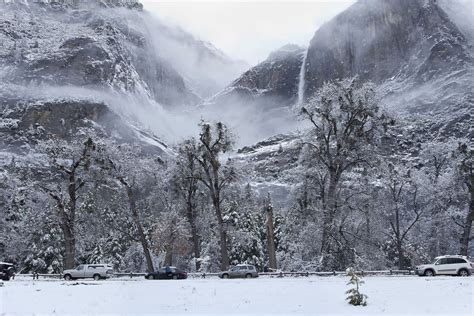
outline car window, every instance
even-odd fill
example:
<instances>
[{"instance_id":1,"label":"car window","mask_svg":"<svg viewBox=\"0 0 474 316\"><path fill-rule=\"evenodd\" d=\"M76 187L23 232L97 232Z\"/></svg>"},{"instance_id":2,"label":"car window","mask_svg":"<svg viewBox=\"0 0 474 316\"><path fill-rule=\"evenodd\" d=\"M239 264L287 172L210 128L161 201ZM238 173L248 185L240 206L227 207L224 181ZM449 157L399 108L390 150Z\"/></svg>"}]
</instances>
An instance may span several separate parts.
<instances>
[{"instance_id":1,"label":"car window","mask_svg":"<svg viewBox=\"0 0 474 316\"><path fill-rule=\"evenodd\" d=\"M247 270L247 266L240 266L240 270Z\"/></svg>"},{"instance_id":2,"label":"car window","mask_svg":"<svg viewBox=\"0 0 474 316\"><path fill-rule=\"evenodd\" d=\"M88 266L88 269L98 269L103 268L103 266L99 266L95 265L93 266Z\"/></svg>"},{"instance_id":3,"label":"car window","mask_svg":"<svg viewBox=\"0 0 474 316\"><path fill-rule=\"evenodd\" d=\"M240 267L234 267L230 270L233 271L239 271L240 269Z\"/></svg>"},{"instance_id":4,"label":"car window","mask_svg":"<svg viewBox=\"0 0 474 316\"><path fill-rule=\"evenodd\" d=\"M443 264L447 264L448 262L447 258L441 258L443 259L439 259L436 264L438 265Z\"/></svg>"},{"instance_id":5,"label":"car window","mask_svg":"<svg viewBox=\"0 0 474 316\"><path fill-rule=\"evenodd\" d=\"M166 269L165 268L161 268L157 271L161 273L165 273L166 271Z\"/></svg>"},{"instance_id":6,"label":"car window","mask_svg":"<svg viewBox=\"0 0 474 316\"><path fill-rule=\"evenodd\" d=\"M253 266L247 266L248 270L255 270L255 267Z\"/></svg>"},{"instance_id":7,"label":"car window","mask_svg":"<svg viewBox=\"0 0 474 316\"><path fill-rule=\"evenodd\" d=\"M79 265L76 270L83 270L84 268L84 266L83 265Z\"/></svg>"},{"instance_id":8,"label":"car window","mask_svg":"<svg viewBox=\"0 0 474 316\"><path fill-rule=\"evenodd\" d=\"M449 258L448 261L449 264L455 264L466 263L466 261L464 259L460 258Z\"/></svg>"}]
</instances>

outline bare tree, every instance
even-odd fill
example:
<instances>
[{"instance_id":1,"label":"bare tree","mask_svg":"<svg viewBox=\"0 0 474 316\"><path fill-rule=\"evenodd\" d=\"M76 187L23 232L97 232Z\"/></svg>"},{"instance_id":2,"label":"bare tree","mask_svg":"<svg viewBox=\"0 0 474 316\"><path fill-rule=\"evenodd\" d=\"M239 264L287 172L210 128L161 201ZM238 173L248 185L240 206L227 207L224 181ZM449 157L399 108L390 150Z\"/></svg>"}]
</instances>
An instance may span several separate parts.
<instances>
[{"instance_id":1,"label":"bare tree","mask_svg":"<svg viewBox=\"0 0 474 316\"><path fill-rule=\"evenodd\" d=\"M415 172L404 166L395 166L389 163L385 177L385 191L381 198L381 208L385 211L385 215L389 225L389 231L388 236L395 246L396 261L398 265L399 269L406 269L410 264L409 260L406 255L404 247L410 233L421 220L425 210L422 189L417 181L422 182L423 175L419 173L413 177L412 173Z\"/></svg>"},{"instance_id":2,"label":"bare tree","mask_svg":"<svg viewBox=\"0 0 474 316\"><path fill-rule=\"evenodd\" d=\"M317 161L325 171L321 178L324 182L321 191L322 206L324 211L321 247L321 254L329 253L331 249L331 239L335 239L337 234L334 223L339 208L338 197L338 192L342 175L355 167L364 164L368 165L370 160L374 158L374 152L380 140L379 136L390 121L380 108L379 100L376 94L375 86L369 83L360 84L357 79L345 79L325 84L301 109L301 116L310 122L312 127L306 138L305 143L315 154Z\"/></svg>"},{"instance_id":3,"label":"bare tree","mask_svg":"<svg viewBox=\"0 0 474 316\"><path fill-rule=\"evenodd\" d=\"M91 138L87 137L83 143L77 142L69 142L62 140L49 140L39 144L39 148L48 156L50 164L53 170L49 184L40 184L40 187L55 201L57 213L64 240L64 251L63 268L67 269L71 269L75 267L76 244L76 214L78 201L81 191L87 181L81 172L89 168L91 161L91 152L95 150L95 145ZM51 184L56 181L56 185Z\"/></svg>"},{"instance_id":4,"label":"bare tree","mask_svg":"<svg viewBox=\"0 0 474 316\"><path fill-rule=\"evenodd\" d=\"M149 188L150 181L153 181L154 172L157 165L161 164L161 160L155 161L146 157L141 155L139 148L135 148L127 145L109 146L102 160L102 165L110 174L122 187L125 191L128 201L129 213L135 229L135 234L131 238L141 244L145 258L148 272L153 272L154 268L150 248L150 244L144 226L144 221L137 201L144 195L143 189Z\"/></svg>"},{"instance_id":5,"label":"bare tree","mask_svg":"<svg viewBox=\"0 0 474 316\"><path fill-rule=\"evenodd\" d=\"M200 123L201 131L199 139L198 154L196 158L201 168L198 180L207 188L210 195L218 224L220 248L220 266L223 271L229 267L229 257L227 243L227 232L223 217L222 204L224 197L224 192L228 187L236 178L235 170L228 164L221 164L221 155L232 149L233 141L230 132L224 124L219 122L214 125L214 127L207 123Z\"/></svg>"},{"instance_id":6,"label":"bare tree","mask_svg":"<svg viewBox=\"0 0 474 316\"><path fill-rule=\"evenodd\" d=\"M197 159L197 152L198 148L195 139L190 139L185 141L180 145L173 177L173 183L176 187L178 194L185 203L186 217L189 223L191 230L191 236L190 236L192 243L196 269L198 272L200 268L201 244L201 237L198 230L197 223L197 198L198 189L199 165Z\"/></svg>"},{"instance_id":7,"label":"bare tree","mask_svg":"<svg viewBox=\"0 0 474 316\"><path fill-rule=\"evenodd\" d=\"M164 250L165 254L164 266L170 266L173 264L173 254L185 255L189 250L189 230L187 220L179 215L178 211L171 209L165 209L167 210L160 215L153 231L153 237L156 246L154 250L158 253Z\"/></svg>"}]
</instances>

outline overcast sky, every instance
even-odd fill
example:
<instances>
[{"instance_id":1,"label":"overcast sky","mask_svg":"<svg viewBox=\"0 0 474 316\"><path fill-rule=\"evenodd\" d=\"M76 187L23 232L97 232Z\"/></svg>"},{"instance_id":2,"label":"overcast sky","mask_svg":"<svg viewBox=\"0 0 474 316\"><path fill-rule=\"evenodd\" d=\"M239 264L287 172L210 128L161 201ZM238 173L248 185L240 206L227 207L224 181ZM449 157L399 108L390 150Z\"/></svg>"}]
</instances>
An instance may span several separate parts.
<instances>
[{"instance_id":1,"label":"overcast sky","mask_svg":"<svg viewBox=\"0 0 474 316\"><path fill-rule=\"evenodd\" d=\"M286 44L291 43L307 46L314 33L318 27L352 4L356 0L296 0L278 1L274 0L240 1L225 0L213 1L185 0L142 0L145 9L172 23L180 26L199 38L210 42L230 56L236 59L242 59L251 64L255 64L265 59L270 52Z\"/></svg>"}]
</instances>

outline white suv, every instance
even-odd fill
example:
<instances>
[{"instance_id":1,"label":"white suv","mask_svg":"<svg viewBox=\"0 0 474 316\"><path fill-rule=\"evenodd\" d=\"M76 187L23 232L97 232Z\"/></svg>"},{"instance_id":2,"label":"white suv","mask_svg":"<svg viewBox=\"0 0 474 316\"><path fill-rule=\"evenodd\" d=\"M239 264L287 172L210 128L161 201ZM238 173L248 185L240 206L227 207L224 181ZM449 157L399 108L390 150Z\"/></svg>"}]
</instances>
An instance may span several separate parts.
<instances>
[{"instance_id":1,"label":"white suv","mask_svg":"<svg viewBox=\"0 0 474 316\"><path fill-rule=\"evenodd\" d=\"M81 278L92 278L95 280L105 279L111 277L113 274L113 270L112 266L105 264L83 264L74 269L63 270L64 280L71 280Z\"/></svg>"},{"instance_id":2,"label":"white suv","mask_svg":"<svg viewBox=\"0 0 474 316\"><path fill-rule=\"evenodd\" d=\"M468 258L464 256L452 255L448 255L444 256L436 257L433 263L429 264L421 265L416 267L415 272L420 276L448 275L469 276L474 270L474 263L471 263Z\"/></svg>"}]
</instances>

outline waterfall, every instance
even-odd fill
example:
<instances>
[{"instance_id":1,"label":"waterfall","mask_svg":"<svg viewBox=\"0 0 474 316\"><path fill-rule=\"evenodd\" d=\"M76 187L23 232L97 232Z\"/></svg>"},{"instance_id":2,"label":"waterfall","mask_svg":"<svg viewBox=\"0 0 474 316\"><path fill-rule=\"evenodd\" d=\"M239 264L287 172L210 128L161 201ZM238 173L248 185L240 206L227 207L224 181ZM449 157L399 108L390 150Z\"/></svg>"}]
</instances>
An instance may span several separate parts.
<instances>
[{"instance_id":1,"label":"waterfall","mask_svg":"<svg viewBox=\"0 0 474 316\"><path fill-rule=\"evenodd\" d=\"M298 87L298 100L297 105L301 105L304 101L305 83L305 68L308 52L308 48L305 53L303 58L301 67L300 69Z\"/></svg>"}]
</instances>

